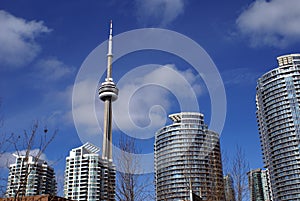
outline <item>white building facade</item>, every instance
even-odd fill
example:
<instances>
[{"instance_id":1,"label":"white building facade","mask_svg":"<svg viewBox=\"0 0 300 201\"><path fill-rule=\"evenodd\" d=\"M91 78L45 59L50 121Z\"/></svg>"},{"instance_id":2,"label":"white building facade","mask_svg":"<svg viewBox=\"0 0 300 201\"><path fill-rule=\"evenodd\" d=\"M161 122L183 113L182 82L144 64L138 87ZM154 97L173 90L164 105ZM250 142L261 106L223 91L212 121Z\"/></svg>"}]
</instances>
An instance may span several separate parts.
<instances>
[{"instance_id":1,"label":"white building facade","mask_svg":"<svg viewBox=\"0 0 300 201\"><path fill-rule=\"evenodd\" d=\"M37 158L32 156L27 156L21 155L23 156L14 155L16 159L15 163L9 166L9 173L7 185L6 197L14 197L18 198L24 196L30 196L48 194L52 195L56 195L56 183L54 169L48 165L46 161Z\"/></svg>"},{"instance_id":2,"label":"white building facade","mask_svg":"<svg viewBox=\"0 0 300 201\"><path fill-rule=\"evenodd\" d=\"M265 166L269 171L272 191L274 201L300 200L300 148L299 144L300 140L300 109L299 105L300 99L300 54L291 54L278 57L278 67L266 73L260 78L258 80L256 98L257 112L256 112L260 136L261 145L263 153L263 158Z\"/></svg>"},{"instance_id":3,"label":"white building facade","mask_svg":"<svg viewBox=\"0 0 300 201\"><path fill-rule=\"evenodd\" d=\"M98 153L99 152L99 148L89 143L85 143L85 144L77 148L71 150L69 155L66 159L65 179L64 186L64 197L69 199L81 201L115 200L115 167L107 160L103 160Z\"/></svg>"}]
</instances>

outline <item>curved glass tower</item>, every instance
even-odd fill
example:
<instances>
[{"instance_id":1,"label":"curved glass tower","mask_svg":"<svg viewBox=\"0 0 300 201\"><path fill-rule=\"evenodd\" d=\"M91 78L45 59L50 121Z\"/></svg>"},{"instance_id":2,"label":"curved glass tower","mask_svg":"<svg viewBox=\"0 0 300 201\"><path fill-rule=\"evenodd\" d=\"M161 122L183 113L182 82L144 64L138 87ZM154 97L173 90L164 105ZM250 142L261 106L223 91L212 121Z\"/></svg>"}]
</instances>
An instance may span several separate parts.
<instances>
[{"instance_id":1,"label":"curved glass tower","mask_svg":"<svg viewBox=\"0 0 300 201\"><path fill-rule=\"evenodd\" d=\"M258 79L256 97L257 113L256 111L264 162L267 169L269 169L271 185L274 201L278 200L282 201L289 200L300 200L300 141L300 111L299 107L300 95L300 54L292 54L278 57L278 68L271 70Z\"/></svg>"},{"instance_id":2,"label":"curved glass tower","mask_svg":"<svg viewBox=\"0 0 300 201\"><path fill-rule=\"evenodd\" d=\"M219 137L218 133L208 130L206 125L204 123L204 117L202 113L185 112L173 114L169 115L169 117L173 122L172 124L164 127L157 132L155 136L155 174L156 196L156 200L190 200L190 196L195 195L202 198L204 200L224 200L224 189L223 180L221 159Z\"/></svg>"}]
</instances>

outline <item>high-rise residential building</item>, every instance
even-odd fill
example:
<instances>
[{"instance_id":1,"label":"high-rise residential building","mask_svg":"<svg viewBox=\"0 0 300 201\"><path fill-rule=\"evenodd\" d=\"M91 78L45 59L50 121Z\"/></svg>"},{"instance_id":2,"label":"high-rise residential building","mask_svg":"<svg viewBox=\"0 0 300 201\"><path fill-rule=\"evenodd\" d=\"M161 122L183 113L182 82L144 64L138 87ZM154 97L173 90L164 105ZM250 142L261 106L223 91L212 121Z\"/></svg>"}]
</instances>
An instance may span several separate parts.
<instances>
[{"instance_id":1,"label":"high-rise residential building","mask_svg":"<svg viewBox=\"0 0 300 201\"><path fill-rule=\"evenodd\" d=\"M300 140L300 110L299 106L300 96L300 54L291 54L278 57L278 67L266 73L258 79L256 98L257 111L256 111L264 162L265 166L269 171L273 198L275 201L296 200L300 200L300 148L299 144Z\"/></svg>"},{"instance_id":2,"label":"high-rise residential building","mask_svg":"<svg viewBox=\"0 0 300 201\"><path fill-rule=\"evenodd\" d=\"M17 198L25 196L41 195L44 194L56 195L56 183L54 169L47 164L47 162L36 157L23 155L22 156L14 155L16 158L15 163L9 166L9 173L7 185L6 197L13 197Z\"/></svg>"},{"instance_id":3,"label":"high-rise residential building","mask_svg":"<svg viewBox=\"0 0 300 201\"><path fill-rule=\"evenodd\" d=\"M110 181L108 180L115 177L115 169L112 170L110 164L107 164L107 160L103 160L98 153L99 152L99 148L89 143L85 143L85 144L77 148L72 149L69 155L66 159L65 179L64 186L64 197L70 199L79 201L83 201L114 200L115 194L115 181Z\"/></svg>"},{"instance_id":4,"label":"high-rise residential building","mask_svg":"<svg viewBox=\"0 0 300 201\"><path fill-rule=\"evenodd\" d=\"M263 170L259 168L259 169L252 170L248 172L248 181L250 193L250 201L271 201L272 199L270 183L268 170Z\"/></svg>"},{"instance_id":5,"label":"high-rise residential building","mask_svg":"<svg viewBox=\"0 0 300 201\"><path fill-rule=\"evenodd\" d=\"M234 185L232 177L230 174L228 174L224 176L224 185L225 197L225 201L235 201L235 196Z\"/></svg>"},{"instance_id":6,"label":"high-rise residential building","mask_svg":"<svg viewBox=\"0 0 300 201\"><path fill-rule=\"evenodd\" d=\"M201 200L224 200L224 187L220 149L219 134L213 131L208 130L207 126L204 122L204 118L203 114L194 112L184 112L180 113L172 114L168 116L173 122L172 124L164 127L157 131L155 137L155 178L156 200L190 200L192 194L197 195L203 199Z\"/></svg>"}]
</instances>

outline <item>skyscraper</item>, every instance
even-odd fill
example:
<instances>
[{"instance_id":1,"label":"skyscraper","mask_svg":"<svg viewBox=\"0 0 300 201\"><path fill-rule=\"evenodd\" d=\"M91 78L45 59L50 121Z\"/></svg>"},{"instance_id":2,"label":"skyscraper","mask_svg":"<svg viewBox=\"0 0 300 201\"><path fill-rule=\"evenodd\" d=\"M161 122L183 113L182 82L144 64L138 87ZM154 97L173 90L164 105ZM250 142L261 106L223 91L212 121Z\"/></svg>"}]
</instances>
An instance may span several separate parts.
<instances>
[{"instance_id":1,"label":"skyscraper","mask_svg":"<svg viewBox=\"0 0 300 201\"><path fill-rule=\"evenodd\" d=\"M192 193L197 195L204 200L224 200L224 187L222 169L220 148L219 137L218 133L208 130L207 124L204 124L204 117L202 113L188 112L183 112L181 113L172 114L168 116L173 122L173 123L160 129L155 136L155 178L156 200L189 200Z\"/></svg>"},{"instance_id":2,"label":"skyscraper","mask_svg":"<svg viewBox=\"0 0 300 201\"><path fill-rule=\"evenodd\" d=\"M109 181L108 175L113 174L108 172L109 170L107 160L103 160L98 153L100 149L90 143L85 143L85 144L77 148L72 149L69 155L66 159L65 179L64 186L64 197L69 199L86 201L110 200L114 200L114 185L115 181Z\"/></svg>"},{"instance_id":3,"label":"skyscraper","mask_svg":"<svg viewBox=\"0 0 300 201\"><path fill-rule=\"evenodd\" d=\"M232 177L230 174L228 174L224 176L224 185L225 197L225 201L235 201L235 196L234 185Z\"/></svg>"},{"instance_id":4,"label":"skyscraper","mask_svg":"<svg viewBox=\"0 0 300 201\"><path fill-rule=\"evenodd\" d=\"M37 158L32 156L22 156L14 155L16 158L15 163L9 166L9 173L7 185L6 197L14 197L18 198L24 196L40 195L45 194L56 195L56 185L55 174L53 168L48 165L46 161Z\"/></svg>"},{"instance_id":5,"label":"skyscraper","mask_svg":"<svg viewBox=\"0 0 300 201\"><path fill-rule=\"evenodd\" d=\"M112 60L113 56L112 51L112 22L111 20L110 27L110 31L108 43L107 65L107 76L105 80L101 85L99 89L99 97L103 102L104 100L104 129L103 138L102 157L103 159L107 159L108 161L112 161L112 102L116 100L117 100L118 96L118 89L117 89L112 77Z\"/></svg>"},{"instance_id":6,"label":"skyscraper","mask_svg":"<svg viewBox=\"0 0 300 201\"><path fill-rule=\"evenodd\" d=\"M300 111L299 107L300 95L300 54L291 54L278 57L278 67L266 73L258 79L257 86L256 100L257 110L256 112L259 130L264 163L270 174L270 179L273 196L274 201L296 200L300 199L300 149L299 145L300 139Z\"/></svg>"},{"instance_id":7,"label":"skyscraper","mask_svg":"<svg viewBox=\"0 0 300 201\"><path fill-rule=\"evenodd\" d=\"M115 195L115 166L112 159L112 102L118 99L118 89L113 81L112 74L112 60L113 56L112 51L112 20L110 23L110 30L108 43L107 66L107 76L105 80L101 85L99 89L99 97L104 103L104 124L103 122L104 128L103 138L102 157L103 161L105 161L107 168L107 183L110 188L108 194ZM115 198L109 197L113 200Z\"/></svg>"},{"instance_id":8,"label":"skyscraper","mask_svg":"<svg viewBox=\"0 0 300 201\"><path fill-rule=\"evenodd\" d=\"M248 181L250 193L250 201L271 201L272 199L271 194L271 190L269 176L268 170L256 169L257 170L252 170L248 172Z\"/></svg>"}]
</instances>

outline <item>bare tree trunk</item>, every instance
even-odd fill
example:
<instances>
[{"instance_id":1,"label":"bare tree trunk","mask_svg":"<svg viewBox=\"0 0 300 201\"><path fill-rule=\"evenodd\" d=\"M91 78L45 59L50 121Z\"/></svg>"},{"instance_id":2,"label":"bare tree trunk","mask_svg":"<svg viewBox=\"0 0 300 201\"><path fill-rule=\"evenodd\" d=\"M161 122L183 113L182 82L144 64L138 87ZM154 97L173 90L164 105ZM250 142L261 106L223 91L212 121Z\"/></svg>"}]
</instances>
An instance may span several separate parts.
<instances>
[{"instance_id":1,"label":"bare tree trunk","mask_svg":"<svg viewBox=\"0 0 300 201\"><path fill-rule=\"evenodd\" d=\"M4 132L3 130L2 132L3 122L4 121L3 118L1 110L0 112L0 159L2 162L2 164L0 166L0 197L4 197L6 189L6 183L7 179L3 173L6 166L5 167L3 160L4 162L3 156L7 150L9 146L8 145L8 141L11 139L12 135L7 136ZM0 99L0 110L1 108L1 103L2 105L1 98Z\"/></svg>"},{"instance_id":2,"label":"bare tree trunk","mask_svg":"<svg viewBox=\"0 0 300 201\"><path fill-rule=\"evenodd\" d=\"M133 138L126 137L122 137L119 142L119 148L123 151L117 158L117 165L121 171L117 171L117 177L116 194L117 200L122 201L144 201L148 197L152 195L146 190L152 183L148 181L143 177L145 177L142 173L142 167L141 169L140 159L132 153L138 154L139 152L137 147Z\"/></svg>"},{"instance_id":3,"label":"bare tree trunk","mask_svg":"<svg viewBox=\"0 0 300 201\"><path fill-rule=\"evenodd\" d=\"M20 180L16 183L9 184L14 188L14 201L21 200L26 194L26 187L29 181L29 176L33 170L28 163L29 156L33 156L35 164L38 161L48 146L54 139L57 133L56 129L52 134L48 135L48 129L44 128L42 132L38 129L39 127L38 122L35 122L32 127L29 134L25 129L23 136L14 134L13 133L9 141L9 144L14 147L15 151L17 157L24 157L21 162L21 169L22 175L18 175ZM31 152L34 149L38 151L34 153Z\"/></svg>"},{"instance_id":4,"label":"bare tree trunk","mask_svg":"<svg viewBox=\"0 0 300 201\"><path fill-rule=\"evenodd\" d=\"M1 165L4 165L2 164L1 163L0 170L0 197L3 197L5 194L6 188L6 184L5 186L7 179L3 173L5 168L7 167ZM5 135L1 131L0 136L0 160L3 160L2 157L5 152L5 151L7 147L6 148L7 139Z\"/></svg>"},{"instance_id":5,"label":"bare tree trunk","mask_svg":"<svg viewBox=\"0 0 300 201\"><path fill-rule=\"evenodd\" d=\"M237 145L236 150L236 154L234 160L233 158L231 174L233 179L234 184L234 188L236 195L236 201L242 201L248 197L249 190L248 189L248 182L247 173L249 170L249 165L247 161L244 153L241 147Z\"/></svg>"}]
</instances>

